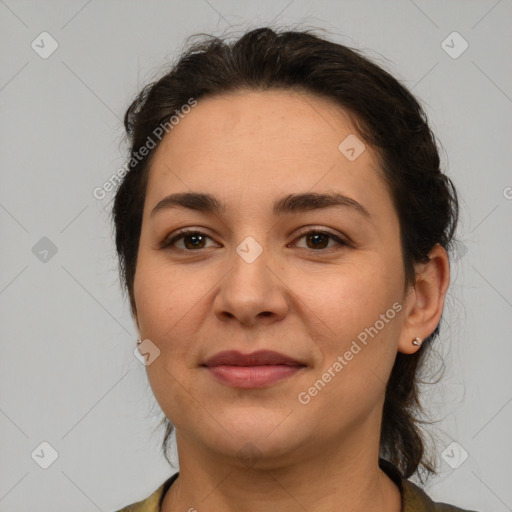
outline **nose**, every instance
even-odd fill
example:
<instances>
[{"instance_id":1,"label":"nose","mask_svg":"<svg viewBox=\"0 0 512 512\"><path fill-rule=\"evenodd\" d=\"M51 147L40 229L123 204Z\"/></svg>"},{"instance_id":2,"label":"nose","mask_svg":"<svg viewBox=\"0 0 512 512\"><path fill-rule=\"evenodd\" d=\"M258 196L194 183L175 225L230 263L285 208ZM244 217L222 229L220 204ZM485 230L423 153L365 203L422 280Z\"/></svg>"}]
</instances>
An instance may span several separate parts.
<instances>
[{"instance_id":1,"label":"nose","mask_svg":"<svg viewBox=\"0 0 512 512\"><path fill-rule=\"evenodd\" d=\"M246 326L253 326L257 324L269 324L283 319L287 314L289 306L287 287L280 275L280 271L274 263L270 251L263 249L260 255L253 261L244 258L242 253L233 252L231 269L221 281L218 293L214 301L214 308L216 316L222 321L237 321Z\"/></svg>"}]
</instances>

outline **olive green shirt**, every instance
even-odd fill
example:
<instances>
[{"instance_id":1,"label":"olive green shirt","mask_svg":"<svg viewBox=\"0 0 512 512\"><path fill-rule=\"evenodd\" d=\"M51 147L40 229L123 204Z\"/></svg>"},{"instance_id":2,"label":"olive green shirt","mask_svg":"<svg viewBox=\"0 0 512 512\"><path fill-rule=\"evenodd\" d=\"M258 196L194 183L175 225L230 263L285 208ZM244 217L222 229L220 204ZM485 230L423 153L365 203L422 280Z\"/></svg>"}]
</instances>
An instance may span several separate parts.
<instances>
[{"instance_id":1,"label":"olive green shirt","mask_svg":"<svg viewBox=\"0 0 512 512\"><path fill-rule=\"evenodd\" d=\"M401 493L401 512L476 512L459 508L448 504L433 502L423 490L413 483L405 479L401 478L400 474L395 467L385 460L381 459L378 464L384 472L392 479L399 488ZM160 512L163 499L167 491L180 474L176 473L168 479L146 499L130 505L116 512Z\"/></svg>"}]
</instances>

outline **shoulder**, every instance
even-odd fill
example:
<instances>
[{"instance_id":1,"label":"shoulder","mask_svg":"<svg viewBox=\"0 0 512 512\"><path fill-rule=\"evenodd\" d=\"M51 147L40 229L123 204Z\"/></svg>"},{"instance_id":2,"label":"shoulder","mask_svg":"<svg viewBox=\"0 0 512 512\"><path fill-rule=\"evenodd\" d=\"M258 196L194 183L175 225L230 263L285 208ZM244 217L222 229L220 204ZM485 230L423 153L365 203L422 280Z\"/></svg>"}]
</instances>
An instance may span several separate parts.
<instances>
[{"instance_id":1,"label":"shoulder","mask_svg":"<svg viewBox=\"0 0 512 512\"><path fill-rule=\"evenodd\" d=\"M419 487L408 480L402 480L403 490L403 512L477 512L471 510L463 509L445 503L435 502Z\"/></svg>"},{"instance_id":2,"label":"shoulder","mask_svg":"<svg viewBox=\"0 0 512 512\"><path fill-rule=\"evenodd\" d=\"M393 480L400 490L402 505L402 512L475 512L477 511L463 509L444 503L435 502L418 486L412 482L404 478L398 469L390 462L379 457L379 467Z\"/></svg>"},{"instance_id":3,"label":"shoulder","mask_svg":"<svg viewBox=\"0 0 512 512\"><path fill-rule=\"evenodd\" d=\"M115 512L160 512L160 507L164 496L168 489L178 476L178 472L165 481L149 496L143 500L137 502L126 506Z\"/></svg>"}]
</instances>

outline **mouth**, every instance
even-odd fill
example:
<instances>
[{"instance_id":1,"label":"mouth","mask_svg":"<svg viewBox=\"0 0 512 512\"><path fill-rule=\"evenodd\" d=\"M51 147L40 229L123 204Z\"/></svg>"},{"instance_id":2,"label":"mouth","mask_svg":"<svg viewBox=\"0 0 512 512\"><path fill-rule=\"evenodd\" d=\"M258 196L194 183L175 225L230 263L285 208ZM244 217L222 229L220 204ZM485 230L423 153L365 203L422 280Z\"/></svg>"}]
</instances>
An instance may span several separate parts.
<instances>
[{"instance_id":1,"label":"mouth","mask_svg":"<svg viewBox=\"0 0 512 512\"><path fill-rule=\"evenodd\" d=\"M307 365L290 357L273 351L260 351L249 354L245 354L235 351L225 351L217 354L207 360L202 366L219 382L232 387L246 389L266 387L290 377L296 374Z\"/></svg>"}]
</instances>

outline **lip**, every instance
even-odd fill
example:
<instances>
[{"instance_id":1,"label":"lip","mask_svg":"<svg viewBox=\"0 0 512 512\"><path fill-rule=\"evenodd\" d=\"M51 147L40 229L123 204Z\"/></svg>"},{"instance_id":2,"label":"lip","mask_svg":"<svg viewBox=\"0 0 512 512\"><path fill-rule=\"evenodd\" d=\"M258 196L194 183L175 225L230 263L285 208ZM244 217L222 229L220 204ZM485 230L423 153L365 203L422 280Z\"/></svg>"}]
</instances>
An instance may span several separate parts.
<instances>
[{"instance_id":1,"label":"lip","mask_svg":"<svg viewBox=\"0 0 512 512\"><path fill-rule=\"evenodd\" d=\"M205 361L204 366L211 367L223 365L234 366L252 366L275 365L300 366L304 366L304 363L283 354L274 351L266 350L262 350L247 354L242 353L234 350L221 351Z\"/></svg>"},{"instance_id":2,"label":"lip","mask_svg":"<svg viewBox=\"0 0 512 512\"><path fill-rule=\"evenodd\" d=\"M206 361L203 365L216 380L228 386L246 389L269 386L294 375L307 365L281 353L267 350L263 350L247 354L232 350L217 353Z\"/></svg>"}]
</instances>

